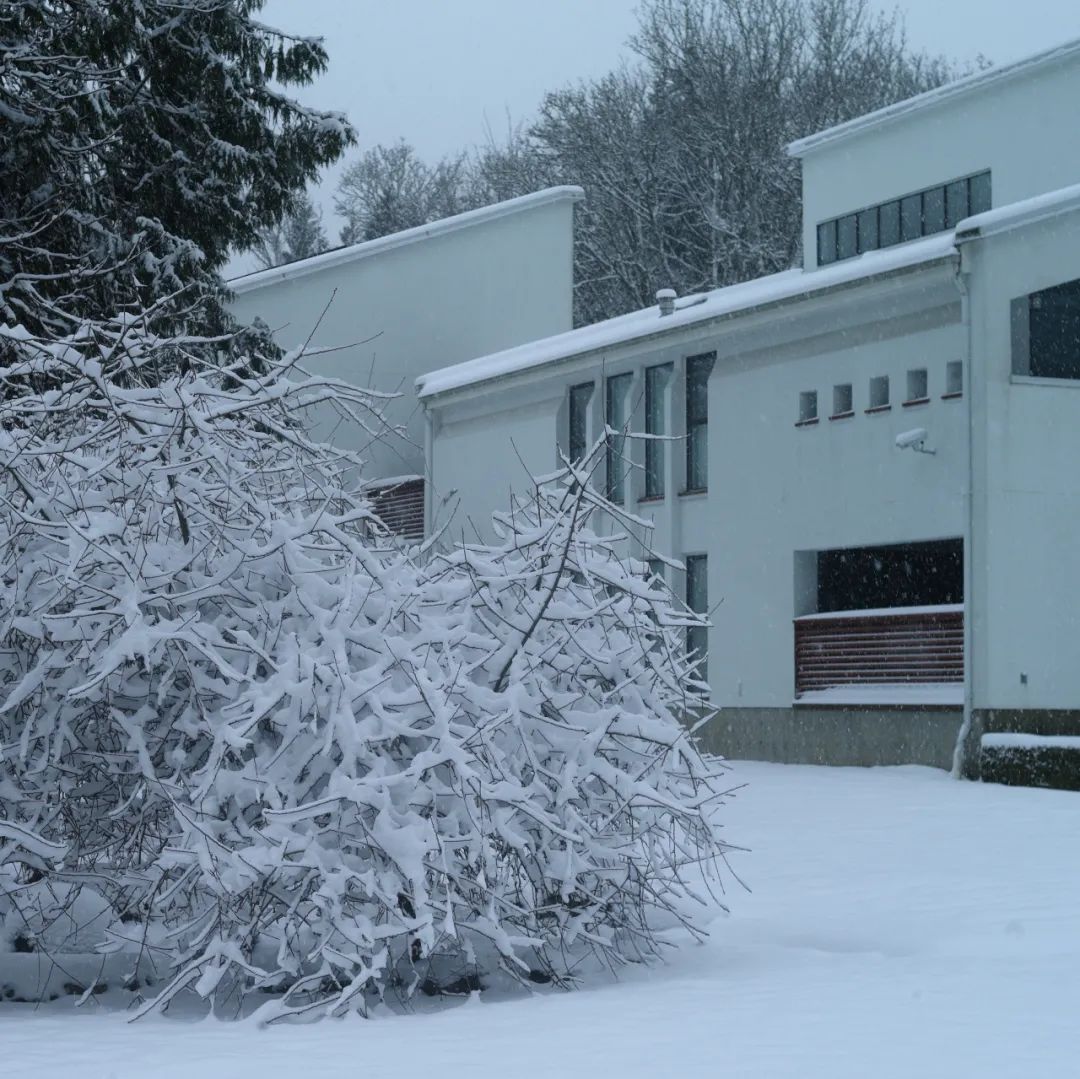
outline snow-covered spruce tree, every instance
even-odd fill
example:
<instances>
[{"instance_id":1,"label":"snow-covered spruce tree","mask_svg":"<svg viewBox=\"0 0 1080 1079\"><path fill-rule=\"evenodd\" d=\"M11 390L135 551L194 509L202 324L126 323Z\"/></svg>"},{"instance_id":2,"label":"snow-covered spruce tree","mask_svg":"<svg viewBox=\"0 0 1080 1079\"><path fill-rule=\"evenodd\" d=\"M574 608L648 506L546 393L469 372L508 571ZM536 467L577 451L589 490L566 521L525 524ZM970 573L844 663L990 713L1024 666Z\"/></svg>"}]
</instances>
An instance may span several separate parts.
<instances>
[{"instance_id":1,"label":"snow-covered spruce tree","mask_svg":"<svg viewBox=\"0 0 1080 1079\"><path fill-rule=\"evenodd\" d=\"M255 243L258 228L278 222L322 166L335 160L354 137L344 117L297 105L281 89L309 82L326 67L327 55L318 40L292 37L264 25L255 18L264 0L4 0L0 12L0 320L35 333L71 334L83 319L145 310L172 296L175 328L195 303L203 332L226 324L219 273L231 249L245 249Z\"/></svg>"},{"instance_id":2,"label":"snow-covered spruce tree","mask_svg":"<svg viewBox=\"0 0 1080 1079\"><path fill-rule=\"evenodd\" d=\"M697 702L682 639L691 616L593 528L593 518L619 515L569 469L537 485L532 497L498 517L499 542L440 551L398 549L342 480L354 464L304 436L303 408L328 397L378 434L380 419L369 394L325 381L287 378L271 358L260 365L208 363L206 342L156 338L151 320L126 319L55 342L4 329L10 362L0 373L25 391L0 400L0 904L28 947L49 951L49 922L92 893L102 912L93 929L105 949L127 954L136 981L151 968L168 981L147 1007L161 1007L190 989L225 1009L271 992L264 1018L340 1013L494 975L570 984L586 951L614 962L657 954L657 927L679 923L700 933L710 863L725 852L713 815L722 789L717 764L701 757L679 719ZM29 375L48 388L25 393Z\"/></svg>"}]
</instances>

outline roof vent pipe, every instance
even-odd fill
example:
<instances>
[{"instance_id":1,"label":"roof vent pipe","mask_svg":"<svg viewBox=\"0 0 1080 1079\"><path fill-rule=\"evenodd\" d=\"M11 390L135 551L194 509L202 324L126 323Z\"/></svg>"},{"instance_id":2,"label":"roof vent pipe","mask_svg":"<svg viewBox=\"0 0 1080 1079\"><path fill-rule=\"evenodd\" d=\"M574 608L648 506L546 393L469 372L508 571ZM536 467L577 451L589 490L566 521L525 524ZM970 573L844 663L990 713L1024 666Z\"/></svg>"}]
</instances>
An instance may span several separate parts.
<instances>
[{"instance_id":1,"label":"roof vent pipe","mask_svg":"<svg viewBox=\"0 0 1080 1079\"><path fill-rule=\"evenodd\" d=\"M656 299L658 304L661 317L668 316L674 313L677 294L675 290L670 288L665 288L656 292Z\"/></svg>"}]
</instances>

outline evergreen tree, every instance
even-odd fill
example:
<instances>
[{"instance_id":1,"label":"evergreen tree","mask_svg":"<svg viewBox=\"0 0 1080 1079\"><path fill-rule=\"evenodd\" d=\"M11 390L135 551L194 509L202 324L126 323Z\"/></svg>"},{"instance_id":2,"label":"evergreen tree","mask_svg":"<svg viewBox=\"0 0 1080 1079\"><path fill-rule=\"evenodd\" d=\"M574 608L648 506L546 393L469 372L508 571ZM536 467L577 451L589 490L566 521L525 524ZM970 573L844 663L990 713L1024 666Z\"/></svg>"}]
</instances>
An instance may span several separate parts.
<instances>
[{"instance_id":1,"label":"evergreen tree","mask_svg":"<svg viewBox=\"0 0 1080 1079\"><path fill-rule=\"evenodd\" d=\"M7 0L0 8L0 255L0 320L37 332L63 334L84 319L150 308L177 319L198 304L204 328L225 324L218 272L232 249L247 249L256 241L258 229L281 219L293 197L355 138L344 117L298 106L279 88L306 83L326 68L327 56L319 40L291 37L254 20L264 0Z\"/></svg>"}]
</instances>

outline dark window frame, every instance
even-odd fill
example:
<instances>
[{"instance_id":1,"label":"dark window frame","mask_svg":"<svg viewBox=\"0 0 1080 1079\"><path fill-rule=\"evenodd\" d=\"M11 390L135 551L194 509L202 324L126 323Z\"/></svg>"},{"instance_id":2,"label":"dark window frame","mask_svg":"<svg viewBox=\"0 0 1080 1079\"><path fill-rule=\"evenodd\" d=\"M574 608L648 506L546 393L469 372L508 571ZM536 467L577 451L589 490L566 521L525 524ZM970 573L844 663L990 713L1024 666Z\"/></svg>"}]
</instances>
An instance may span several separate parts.
<instances>
[{"instance_id":1,"label":"dark window frame","mask_svg":"<svg viewBox=\"0 0 1080 1079\"><path fill-rule=\"evenodd\" d=\"M571 386L569 390L568 417L568 458L573 465L583 459L588 448L588 413L595 387L594 381ZM575 422L580 414L581 428L580 439L576 430L579 425Z\"/></svg>"},{"instance_id":2,"label":"dark window frame","mask_svg":"<svg viewBox=\"0 0 1080 1079\"><path fill-rule=\"evenodd\" d=\"M626 434L622 429L629 420L628 398L633 379L633 372L620 372L606 378L604 386L605 426L613 428L618 433L607 436L605 460L605 496L612 504L624 504L626 497L627 471L625 467L624 453L626 442ZM613 423L613 405L620 399L627 416Z\"/></svg>"},{"instance_id":3,"label":"dark window frame","mask_svg":"<svg viewBox=\"0 0 1080 1079\"><path fill-rule=\"evenodd\" d=\"M670 362L645 368L645 434L663 436L667 434L665 427L666 396L669 391L674 365ZM665 477L665 442L650 438L645 440L645 475L644 498L649 499L659 499L664 497L666 492ZM660 430L654 429L657 406L659 410Z\"/></svg>"},{"instance_id":4,"label":"dark window frame","mask_svg":"<svg viewBox=\"0 0 1080 1079\"><path fill-rule=\"evenodd\" d=\"M684 562L686 568L685 599L687 607L696 614L708 615L708 558L707 554L685 555ZM688 657L695 654L699 657L695 663L696 676L703 681L707 681L708 637L708 626L689 626L686 630L686 649Z\"/></svg>"}]
</instances>

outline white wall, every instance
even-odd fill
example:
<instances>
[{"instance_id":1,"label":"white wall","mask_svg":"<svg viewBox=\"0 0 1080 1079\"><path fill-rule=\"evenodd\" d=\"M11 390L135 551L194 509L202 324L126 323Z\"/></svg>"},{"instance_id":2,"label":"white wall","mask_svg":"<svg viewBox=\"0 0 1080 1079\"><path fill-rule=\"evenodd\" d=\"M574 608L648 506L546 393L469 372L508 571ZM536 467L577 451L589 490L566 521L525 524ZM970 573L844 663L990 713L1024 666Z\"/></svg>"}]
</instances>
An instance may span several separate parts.
<instances>
[{"instance_id":1,"label":"white wall","mask_svg":"<svg viewBox=\"0 0 1080 1079\"><path fill-rule=\"evenodd\" d=\"M1080 211L1069 215L972 243L964 254L971 269L972 343L976 360L974 449L976 517L973 563L976 573L974 689L976 708L1080 708L1080 381L1019 379L1011 377L1010 300L1037 290L1080 277Z\"/></svg>"},{"instance_id":2,"label":"white wall","mask_svg":"<svg viewBox=\"0 0 1080 1079\"><path fill-rule=\"evenodd\" d=\"M807 268L816 265L816 225L823 221L986 169L992 171L993 207L1080 182L1080 139L1075 138L1076 103L1080 96L1080 58L1075 57L911 113L808 152L803 159L804 252Z\"/></svg>"},{"instance_id":3,"label":"white wall","mask_svg":"<svg viewBox=\"0 0 1080 1079\"><path fill-rule=\"evenodd\" d=\"M709 604L721 603L712 616L709 675L717 704L751 707L788 707L794 692L793 628L795 555L798 551L961 537L966 450L964 401L943 399L946 362L961 359L962 337L951 264L801 303L786 312L771 312L670 334L662 341L613 347L604 353L427 402L437 423L433 453L439 485L461 486L468 494L468 513L479 519L506 503L506 487L525 482L518 453L537 471L547 471L555 461L557 439L565 436L565 396L570 386L596 378L594 430L598 430L604 376L670 361L677 366L671 403L672 434L683 431L682 365L685 357L716 348L718 356L709 387L709 489L707 495L678 495L684 481L685 443L669 443L667 493L662 501L641 502L643 475L633 477L630 508L655 522L654 547L679 559L689 554L709 554ZM908 368L927 367L931 403L914 408L902 408ZM856 415L846 420L828 420L832 386L852 382ZM870 377L890 375L893 406L888 413L868 415ZM895 449L896 434L917 426L927 427L934 456ZM796 427L799 392L817 389L823 417L815 427ZM640 461L644 454L639 443L631 453Z\"/></svg>"},{"instance_id":4,"label":"white wall","mask_svg":"<svg viewBox=\"0 0 1080 1079\"><path fill-rule=\"evenodd\" d=\"M372 445L371 435L324 412L314 429L347 449L363 450L371 463L365 475L371 478L424 472L424 417L415 396L414 379L427 371L569 329L572 323L572 289L573 195L565 188L562 197L531 203L510 213L481 219L452 231L440 231L437 223L430 237L300 276L286 277L237 294L230 308L243 323L262 317L285 349L299 346L314 331L311 347L346 347L306 361L311 372L403 395L385 409L390 423L406 427L407 437L385 437Z\"/></svg>"}]
</instances>

